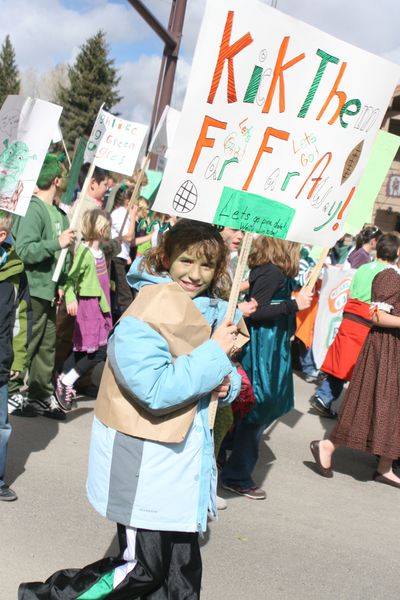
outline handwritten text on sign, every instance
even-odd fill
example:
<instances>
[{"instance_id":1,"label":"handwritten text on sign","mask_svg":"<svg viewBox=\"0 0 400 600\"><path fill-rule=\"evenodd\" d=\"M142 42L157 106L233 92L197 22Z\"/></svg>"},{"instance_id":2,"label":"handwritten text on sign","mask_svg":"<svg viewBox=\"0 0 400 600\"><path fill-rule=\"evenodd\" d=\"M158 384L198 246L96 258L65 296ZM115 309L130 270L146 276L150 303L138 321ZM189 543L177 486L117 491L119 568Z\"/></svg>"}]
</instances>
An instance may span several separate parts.
<instances>
[{"instance_id":1,"label":"handwritten text on sign","mask_svg":"<svg viewBox=\"0 0 400 600\"><path fill-rule=\"evenodd\" d=\"M197 46L185 103L162 184L154 208L159 211L223 225L220 210L225 188L240 191L241 204L246 193L266 199L292 209L293 215L288 230L276 230L275 236L303 242L328 245L335 241L363 170L376 133L399 76L399 67L332 37L254 0L227 0L222 3L208 2ZM255 202L249 202L253 207L252 218L256 218L254 231L261 233L262 217Z\"/></svg>"},{"instance_id":2,"label":"handwritten text on sign","mask_svg":"<svg viewBox=\"0 0 400 600\"><path fill-rule=\"evenodd\" d=\"M85 156L85 162L94 163L96 166L130 176L133 174L136 162L146 134L148 129L146 125L125 120L115 116L102 109L101 108L97 118L87 145Z\"/></svg>"}]
</instances>

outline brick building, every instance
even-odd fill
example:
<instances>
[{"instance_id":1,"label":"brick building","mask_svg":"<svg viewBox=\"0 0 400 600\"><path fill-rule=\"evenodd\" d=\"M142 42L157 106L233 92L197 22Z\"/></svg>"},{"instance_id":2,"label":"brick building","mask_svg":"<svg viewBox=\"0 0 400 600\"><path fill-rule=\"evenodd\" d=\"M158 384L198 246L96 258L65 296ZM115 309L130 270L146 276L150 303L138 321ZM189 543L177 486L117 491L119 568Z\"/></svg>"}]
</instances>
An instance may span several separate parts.
<instances>
[{"instance_id":1,"label":"brick building","mask_svg":"<svg viewBox=\"0 0 400 600\"><path fill-rule=\"evenodd\" d=\"M395 230L400 231L400 148L386 176L375 203L373 217L373 222L384 231L391 231ZM392 100L382 124L382 129L394 134L400 136L400 85L398 85L395 90Z\"/></svg>"}]
</instances>

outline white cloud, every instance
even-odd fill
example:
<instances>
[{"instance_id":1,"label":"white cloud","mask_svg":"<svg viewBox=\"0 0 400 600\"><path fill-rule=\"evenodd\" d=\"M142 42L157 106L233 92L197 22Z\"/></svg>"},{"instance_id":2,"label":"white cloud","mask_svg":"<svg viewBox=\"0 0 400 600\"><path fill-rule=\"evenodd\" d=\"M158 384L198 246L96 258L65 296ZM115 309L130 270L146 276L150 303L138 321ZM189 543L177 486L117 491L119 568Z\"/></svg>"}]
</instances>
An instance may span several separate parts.
<instances>
[{"instance_id":1,"label":"white cloud","mask_svg":"<svg viewBox=\"0 0 400 600\"><path fill-rule=\"evenodd\" d=\"M119 72L121 76L121 81L119 87L123 99L117 108L123 118L144 123L149 123L154 98L156 89L161 61L161 57L154 55L149 56L141 56L136 62L128 62L120 65Z\"/></svg>"},{"instance_id":2,"label":"white cloud","mask_svg":"<svg viewBox=\"0 0 400 600\"><path fill-rule=\"evenodd\" d=\"M154 33L128 2L113 2L109 0L77 0L78 9L65 8L60 0L41 0L37 3L30 0L0 0L2 18L0 24L0 42L9 33L16 52L17 64L31 85L43 85L49 72L60 62L72 62L84 42L101 28L106 32L111 56L115 57L121 78L119 89L124 98L117 108L123 117L149 123L157 83L162 52L162 44ZM353 44L361 47L400 64L400 48L398 42L398 25L400 21L400 1L394 0L354 0L350 3L345 0L277 0L278 9ZM206 0L188 0L180 55L171 105L179 109L182 104L190 72L191 64ZM161 23L167 25L171 5L170 0L147 0L145 4L156 16ZM116 55L118 44L134 45L138 41L144 51L138 59L130 61ZM33 68L38 78L39 84L34 80ZM158 43L160 50L158 55L154 49Z\"/></svg>"},{"instance_id":3,"label":"white cloud","mask_svg":"<svg viewBox=\"0 0 400 600\"><path fill-rule=\"evenodd\" d=\"M127 62L120 66L121 83L119 87L121 94L125 97L116 108L120 113L123 118L149 124L153 106L161 63L161 58L156 55L147 56L143 55L136 62ZM174 87L170 105L175 108L181 109L187 87L191 66L183 57L179 57Z\"/></svg>"},{"instance_id":4,"label":"white cloud","mask_svg":"<svg viewBox=\"0 0 400 600\"><path fill-rule=\"evenodd\" d=\"M400 3L396 0L353 0L349 2L345 0L278 0L277 9L312 25L342 40L381 56L398 45L400 14ZM397 55L397 62L400 62L400 56Z\"/></svg>"},{"instance_id":5,"label":"white cloud","mask_svg":"<svg viewBox=\"0 0 400 600\"><path fill-rule=\"evenodd\" d=\"M133 42L143 40L148 33L144 30L141 18L128 3L121 4L99 1L94 2L83 12L65 8L59 0L42 0L35 2L28 0L3 0L0 4L2 18L0 22L0 41L9 34L16 53L17 63L21 71L32 67L39 71L44 71L59 62L71 61L83 43L101 28L107 33L107 41L111 44L121 42Z\"/></svg>"},{"instance_id":6,"label":"white cloud","mask_svg":"<svg viewBox=\"0 0 400 600\"><path fill-rule=\"evenodd\" d=\"M390 55L395 62L400 63L400 52L398 47L400 16L400 2L396 0L353 0L349 2L345 0L277 0L277 9L290 15L347 42L381 56L386 56ZM193 53L203 13L206 4L206 0L188 0L182 46L186 58L190 60ZM260 0L266 4L271 5L271 0Z\"/></svg>"}]
</instances>

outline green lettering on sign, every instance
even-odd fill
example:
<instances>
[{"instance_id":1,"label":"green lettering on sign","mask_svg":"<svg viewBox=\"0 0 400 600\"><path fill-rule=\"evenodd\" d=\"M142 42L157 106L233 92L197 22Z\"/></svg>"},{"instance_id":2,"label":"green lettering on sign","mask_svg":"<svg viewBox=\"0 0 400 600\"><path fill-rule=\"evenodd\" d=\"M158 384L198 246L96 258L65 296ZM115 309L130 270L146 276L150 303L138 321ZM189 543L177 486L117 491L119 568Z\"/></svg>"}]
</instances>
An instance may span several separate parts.
<instances>
[{"instance_id":1,"label":"green lettering on sign","mask_svg":"<svg viewBox=\"0 0 400 600\"><path fill-rule=\"evenodd\" d=\"M227 187L224 187L216 213L214 217L213 223L217 225L230 227L234 229L256 233L278 238L285 239L295 214L295 209L281 203L262 196Z\"/></svg>"}]
</instances>

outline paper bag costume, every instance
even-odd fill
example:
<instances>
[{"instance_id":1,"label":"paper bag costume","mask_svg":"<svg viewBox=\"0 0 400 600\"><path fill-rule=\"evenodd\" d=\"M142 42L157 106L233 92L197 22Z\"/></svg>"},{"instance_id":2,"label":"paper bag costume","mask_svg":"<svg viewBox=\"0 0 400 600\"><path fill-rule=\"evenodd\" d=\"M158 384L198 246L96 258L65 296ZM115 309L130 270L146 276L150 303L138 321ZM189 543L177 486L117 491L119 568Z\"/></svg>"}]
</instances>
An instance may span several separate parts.
<instances>
[{"instance_id":1,"label":"paper bag costume","mask_svg":"<svg viewBox=\"0 0 400 600\"><path fill-rule=\"evenodd\" d=\"M195 348L210 338L211 328L191 299L176 282L144 286L121 318L132 316L145 322L156 331L167 341L173 360L180 355L188 354ZM158 416L144 409L135 399L134 395L128 393L117 382L108 360L104 369L95 407L95 414L102 423L118 431L140 438L169 443L179 443L184 439L192 423L197 407L197 402L180 407L166 415ZM239 349L248 339L247 330L242 318L238 326L240 333L235 344Z\"/></svg>"}]
</instances>

